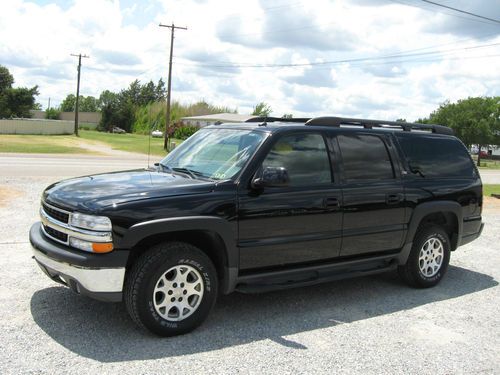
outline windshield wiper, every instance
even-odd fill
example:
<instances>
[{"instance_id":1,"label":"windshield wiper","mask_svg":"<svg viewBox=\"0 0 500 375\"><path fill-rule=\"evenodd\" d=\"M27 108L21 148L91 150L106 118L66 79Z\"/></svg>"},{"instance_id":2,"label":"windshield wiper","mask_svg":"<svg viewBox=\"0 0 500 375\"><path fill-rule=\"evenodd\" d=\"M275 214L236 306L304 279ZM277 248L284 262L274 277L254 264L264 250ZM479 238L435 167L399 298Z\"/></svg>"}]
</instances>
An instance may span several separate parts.
<instances>
[{"instance_id":1,"label":"windshield wiper","mask_svg":"<svg viewBox=\"0 0 500 375\"><path fill-rule=\"evenodd\" d=\"M189 168L183 167L171 167L165 164L159 163L159 166L168 171L172 172L176 172L188 175L192 178L195 179L203 178L204 179L211 179L201 172Z\"/></svg>"},{"instance_id":2,"label":"windshield wiper","mask_svg":"<svg viewBox=\"0 0 500 375\"><path fill-rule=\"evenodd\" d=\"M187 174L194 179L196 179L199 177L196 175L201 173L195 171L188 168L180 167L171 167L170 169L176 172Z\"/></svg>"}]
</instances>

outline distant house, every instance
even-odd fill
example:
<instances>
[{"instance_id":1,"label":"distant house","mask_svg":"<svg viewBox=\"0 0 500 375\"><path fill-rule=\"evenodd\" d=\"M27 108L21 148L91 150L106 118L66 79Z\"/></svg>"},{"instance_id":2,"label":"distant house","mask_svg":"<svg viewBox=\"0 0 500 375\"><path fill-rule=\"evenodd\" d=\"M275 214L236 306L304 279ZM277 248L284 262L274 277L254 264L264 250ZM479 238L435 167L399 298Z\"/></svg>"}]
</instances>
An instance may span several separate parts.
<instances>
[{"instance_id":1,"label":"distant house","mask_svg":"<svg viewBox=\"0 0 500 375\"><path fill-rule=\"evenodd\" d=\"M193 126L202 127L219 123L239 123L244 122L250 119L257 117L253 115L246 115L230 113L222 113L218 114L212 114L208 115L196 116L185 117L181 118L181 122L185 125Z\"/></svg>"}]
</instances>

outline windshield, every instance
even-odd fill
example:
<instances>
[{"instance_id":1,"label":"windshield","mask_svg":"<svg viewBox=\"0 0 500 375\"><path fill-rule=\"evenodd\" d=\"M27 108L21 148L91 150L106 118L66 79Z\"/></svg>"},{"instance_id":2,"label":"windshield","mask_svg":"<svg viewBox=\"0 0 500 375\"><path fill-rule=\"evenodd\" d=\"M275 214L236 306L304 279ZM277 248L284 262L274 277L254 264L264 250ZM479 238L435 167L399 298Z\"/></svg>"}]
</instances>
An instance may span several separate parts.
<instances>
[{"instance_id":1,"label":"windshield","mask_svg":"<svg viewBox=\"0 0 500 375\"><path fill-rule=\"evenodd\" d=\"M265 137L264 133L255 131L224 129L202 129L197 132L170 153L162 160L160 164L165 167L173 170L181 168L192 174L216 180L222 180L229 179L237 175Z\"/></svg>"}]
</instances>

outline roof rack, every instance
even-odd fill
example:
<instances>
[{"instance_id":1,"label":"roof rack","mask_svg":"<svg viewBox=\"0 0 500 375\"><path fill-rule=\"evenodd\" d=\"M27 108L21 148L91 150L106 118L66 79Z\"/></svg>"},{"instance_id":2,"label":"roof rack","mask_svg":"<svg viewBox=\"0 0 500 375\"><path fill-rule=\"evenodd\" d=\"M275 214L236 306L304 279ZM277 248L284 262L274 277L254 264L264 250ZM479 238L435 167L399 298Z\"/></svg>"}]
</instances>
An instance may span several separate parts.
<instances>
[{"instance_id":1,"label":"roof rack","mask_svg":"<svg viewBox=\"0 0 500 375\"><path fill-rule=\"evenodd\" d=\"M361 126L367 129L371 129L375 127L382 128L398 128L404 131L411 131L412 129L419 130L429 130L437 134L453 135L454 133L453 129L440 125L429 124L411 123L380 120L362 119L335 117L316 117L307 121L305 125L310 126L321 126L340 127L341 125L356 126Z\"/></svg>"},{"instance_id":2,"label":"roof rack","mask_svg":"<svg viewBox=\"0 0 500 375\"><path fill-rule=\"evenodd\" d=\"M247 120L245 122L249 123L258 122L285 122L300 123L304 123L312 119L310 118L286 118L270 117L261 116L257 117L254 117Z\"/></svg>"}]
</instances>

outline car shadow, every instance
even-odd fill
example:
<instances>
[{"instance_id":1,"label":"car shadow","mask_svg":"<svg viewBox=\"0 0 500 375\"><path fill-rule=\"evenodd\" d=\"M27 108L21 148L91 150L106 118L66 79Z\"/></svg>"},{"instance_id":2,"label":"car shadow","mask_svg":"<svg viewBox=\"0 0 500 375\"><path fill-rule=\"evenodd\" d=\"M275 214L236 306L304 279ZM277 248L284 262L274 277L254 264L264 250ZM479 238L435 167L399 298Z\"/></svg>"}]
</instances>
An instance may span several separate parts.
<instances>
[{"instance_id":1,"label":"car shadow","mask_svg":"<svg viewBox=\"0 0 500 375\"><path fill-rule=\"evenodd\" d=\"M455 298L497 286L498 282L488 275L450 265L446 278L437 287L429 289L413 289L406 286L393 274L339 281L311 287L251 295L235 293L219 298L218 303L205 323L190 334L164 339L158 338L136 327L127 314L123 304L104 303L80 296L63 287L53 287L37 291L31 298L31 313L37 325L59 344L79 355L104 362L152 359L210 351L266 339L297 350L308 349L303 345L285 338L289 335L357 321L413 308L434 302Z\"/></svg>"}]
</instances>

